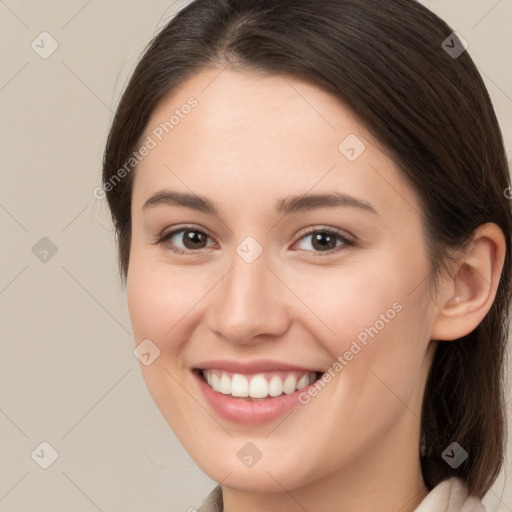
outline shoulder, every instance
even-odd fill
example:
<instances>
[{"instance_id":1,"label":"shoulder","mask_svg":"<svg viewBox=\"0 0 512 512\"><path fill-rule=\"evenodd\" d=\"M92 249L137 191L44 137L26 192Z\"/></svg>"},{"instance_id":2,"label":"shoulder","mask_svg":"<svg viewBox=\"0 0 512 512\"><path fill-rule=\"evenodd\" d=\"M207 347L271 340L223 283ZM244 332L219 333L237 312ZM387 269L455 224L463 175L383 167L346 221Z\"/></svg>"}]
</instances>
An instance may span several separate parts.
<instances>
[{"instance_id":1,"label":"shoulder","mask_svg":"<svg viewBox=\"0 0 512 512\"><path fill-rule=\"evenodd\" d=\"M468 496L468 491L464 481L456 477L452 477L444 480L432 489L415 511L418 512L486 512L482 502L477 496Z\"/></svg>"},{"instance_id":2,"label":"shoulder","mask_svg":"<svg viewBox=\"0 0 512 512\"><path fill-rule=\"evenodd\" d=\"M220 484L213 489L207 497L199 508L197 512L223 512L222 491Z\"/></svg>"}]
</instances>

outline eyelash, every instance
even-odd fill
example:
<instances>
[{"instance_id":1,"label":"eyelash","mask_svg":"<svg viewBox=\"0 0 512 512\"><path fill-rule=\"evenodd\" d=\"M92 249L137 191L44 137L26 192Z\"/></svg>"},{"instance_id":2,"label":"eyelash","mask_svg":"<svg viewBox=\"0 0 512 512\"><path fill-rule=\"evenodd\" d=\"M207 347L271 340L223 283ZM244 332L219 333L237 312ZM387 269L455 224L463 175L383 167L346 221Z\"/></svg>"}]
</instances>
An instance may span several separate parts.
<instances>
[{"instance_id":1,"label":"eyelash","mask_svg":"<svg viewBox=\"0 0 512 512\"><path fill-rule=\"evenodd\" d=\"M305 252L313 252L316 257L326 257L337 253L345 248L349 247L356 246L356 242L345 237L338 231L331 228L326 228L322 227L310 231L301 236L294 244L309 236L319 233L337 237L343 244L327 251L314 251L298 250ZM188 231L200 233L207 236L208 238L212 238L204 231L191 226L185 226L159 236L153 243L155 245L160 245L173 252L181 255L197 253L203 249L193 250L185 250L170 246L167 242L175 235L178 233Z\"/></svg>"}]
</instances>

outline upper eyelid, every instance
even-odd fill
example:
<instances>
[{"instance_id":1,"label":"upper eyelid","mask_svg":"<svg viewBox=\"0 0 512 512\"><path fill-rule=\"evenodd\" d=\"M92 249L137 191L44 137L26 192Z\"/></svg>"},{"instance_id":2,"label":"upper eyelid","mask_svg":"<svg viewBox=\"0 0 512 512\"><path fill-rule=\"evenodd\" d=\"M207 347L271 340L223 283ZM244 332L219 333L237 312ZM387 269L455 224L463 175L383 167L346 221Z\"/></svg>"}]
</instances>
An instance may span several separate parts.
<instances>
[{"instance_id":1,"label":"upper eyelid","mask_svg":"<svg viewBox=\"0 0 512 512\"><path fill-rule=\"evenodd\" d=\"M299 231L297 235L298 239L316 232L327 232L335 234L343 238L350 240L354 239L355 237L345 231L338 228L330 227L322 225L316 225L309 227Z\"/></svg>"}]
</instances>

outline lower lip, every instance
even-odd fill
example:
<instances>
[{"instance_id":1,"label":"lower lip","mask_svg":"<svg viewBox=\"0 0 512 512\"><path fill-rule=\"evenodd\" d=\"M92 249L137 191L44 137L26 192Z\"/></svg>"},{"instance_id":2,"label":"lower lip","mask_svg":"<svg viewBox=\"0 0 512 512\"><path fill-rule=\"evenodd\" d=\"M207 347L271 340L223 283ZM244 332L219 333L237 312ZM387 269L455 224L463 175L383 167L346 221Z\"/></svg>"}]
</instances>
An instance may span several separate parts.
<instances>
[{"instance_id":1,"label":"lower lip","mask_svg":"<svg viewBox=\"0 0 512 512\"><path fill-rule=\"evenodd\" d=\"M279 396L259 401L244 400L243 398L236 398L214 391L201 377L196 371L192 371L193 375L197 382L200 389L211 408L220 416L228 420L241 424L263 424L279 418L287 413L300 403L298 399L300 393L307 392L308 388L314 385L313 383L288 395L284 394Z\"/></svg>"}]
</instances>

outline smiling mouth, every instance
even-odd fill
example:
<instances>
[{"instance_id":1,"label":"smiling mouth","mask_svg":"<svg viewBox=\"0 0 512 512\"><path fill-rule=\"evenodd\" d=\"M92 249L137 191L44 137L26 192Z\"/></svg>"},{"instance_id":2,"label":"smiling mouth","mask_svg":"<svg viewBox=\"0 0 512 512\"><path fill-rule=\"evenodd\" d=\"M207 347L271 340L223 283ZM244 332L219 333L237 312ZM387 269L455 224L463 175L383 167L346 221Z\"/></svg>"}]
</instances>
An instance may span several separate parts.
<instances>
[{"instance_id":1,"label":"smiling mouth","mask_svg":"<svg viewBox=\"0 0 512 512\"><path fill-rule=\"evenodd\" d=\"M230 398L248 401L258 401L269 400L284 395L289 395L306 387L313 383L322 376L322 372L308 371L278 371L249 374L234 373L216 369L194 369L198 376L214 391L230 397Z\"/></svg>"}]
</instances>

